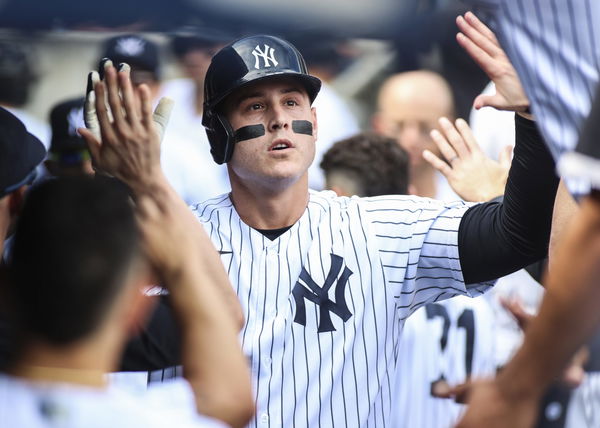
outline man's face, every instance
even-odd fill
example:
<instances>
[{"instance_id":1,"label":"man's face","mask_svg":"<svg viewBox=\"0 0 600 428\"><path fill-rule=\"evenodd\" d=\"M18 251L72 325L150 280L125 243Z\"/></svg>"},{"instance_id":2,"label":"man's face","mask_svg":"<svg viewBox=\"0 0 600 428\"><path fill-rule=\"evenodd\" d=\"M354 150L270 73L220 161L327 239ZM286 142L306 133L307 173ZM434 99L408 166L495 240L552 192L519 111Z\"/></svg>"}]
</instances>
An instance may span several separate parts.
<instances>
[{"instance_id":1,"label":"man's face","mask_svg":"<svg viewBox=\"0 0 600 428\"><path fill-rule=\"evenodd\" d=\"M264 125L265 135L237 142L228 166L233 180L237 176L245 183L253 182L268 187L279 186L296 181L306 173L315 156L315 142L317 134L317 125L315 108L311 108L309 98L303 86L294 78L273 78L252 84L233 94L226 101L227 117L234 131L249 125ZM296 120L310 121L313 127L313 135L300 134L292 131L292 123Z\"/></svg>"},{"instance_id":2,"label":"man's face","mask_svg":"<svg viewBox=\"0 0 600 428\"><path fill-rule=\"evenodd\" d=\"M430 136L430 131L439 127L438 122L439 117L452 115L452 104L451 97L436 79L417 77L411 79L407 78L400 79L384 87L380 95L379 108L375 125L378 132L388 137L394 138L409 153L411 169L415 170L428 165L421 155L425 149L439 155L439 150Z\"/></svg>"},{"instance_id":3,"label":"man's face","mask_svg":"<svg viewBox=\"0 0 600 428\"><path fill-rule=\"evenodd\" d=\"M394 103L395 107L381 112L381 120L384 134L389 137L396 139L401 146L408 152L410 160L411 167L417 168L427 163L422 156L422 152L427 149L438 155L439 150L430 136L430 131L437 128L437 119L443 115L439 110L431 107L416 108L401 101Z\"/></svg>"}]
</instances>

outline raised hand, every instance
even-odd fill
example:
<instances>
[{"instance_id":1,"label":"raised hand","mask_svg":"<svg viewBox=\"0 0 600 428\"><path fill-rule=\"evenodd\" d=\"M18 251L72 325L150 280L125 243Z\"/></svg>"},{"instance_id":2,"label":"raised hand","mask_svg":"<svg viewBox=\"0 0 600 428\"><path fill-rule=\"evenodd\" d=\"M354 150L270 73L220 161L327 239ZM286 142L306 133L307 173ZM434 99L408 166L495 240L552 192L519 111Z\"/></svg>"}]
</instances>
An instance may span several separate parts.
<instances>
[{"instance_id":1,"label":"raised hand","mask_svg":"<svg viewBox=\"0 0 600 428\"><path fill-rule=\"evenodd\" d=\"M149 185L157 178L162 179L162 172L160 168L160 142L172 108L173 102L167 99L162 99L153 115L151 109L150 91L146 85L141 85L135 90L131 84L129 66L123 64L118 72L109 60L104 63L105 69L105 80L101 82L96 72L92 72L88 79L88 93L86 97L84 116L88 129L79 129L80 133L87 141L96 168L120 179L135 189L141 189Z\"/></svg>"},{"instance_id":2,"label":"raised hand","mask_svg":"<svg viewBox=\"0 0 600 428\"><path fill-rule=\"evenodd\" d=\"M500 45L494 33L471 12L467 12L464 16L457 17L456 22L460 30L456 37L458 42L496 85L496 95L479 95L474 101L473 107L477 109L486 106L490 106L500 110L506 110L518 112L527 112L529 107L529 101L514 67Z\"/></svg>"},{"instance_id":3,"label":"raised hand","mask_svg":"<svg viewBox=\"0 0 600 428\"><path fill-rule=\"evenodd\" d=\"M446 160L446 162L428 150L423 151L423 158L445 176L453 190L464 200L472 202L485 202L503 194L511 161L511 150L509 146L501 153L499 163L486 156L477 143L468 125L463 119L457 119L454 125L446 118L440 118L439 123L443 133L433 129L431 136Z\"/></svg>"}]
</instances>

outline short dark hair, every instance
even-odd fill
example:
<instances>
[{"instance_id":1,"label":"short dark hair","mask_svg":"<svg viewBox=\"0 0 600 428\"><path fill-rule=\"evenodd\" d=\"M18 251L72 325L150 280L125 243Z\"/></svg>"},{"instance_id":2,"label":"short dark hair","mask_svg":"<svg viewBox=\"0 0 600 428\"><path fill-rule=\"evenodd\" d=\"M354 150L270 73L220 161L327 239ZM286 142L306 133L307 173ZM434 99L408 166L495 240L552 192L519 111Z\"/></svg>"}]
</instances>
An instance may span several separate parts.
<instances>
[{"instance_id":1,"label":"short dark hair","mask_svg":"<svg viewBox=\"0 0 600 428\"><path fill-rule=\"evenodd\" d=\"M395 139L390 138L371 133L361 133L336 143L326 152L320 165L327 177L334 173L341 173L353 181L362 191L361 196L376 196L388 194L408 194L409 172L408 154L397 143Z\"/></svg>"},{"instance_id":2,"label":"short dark hair","mask_svg":"<svg viewBox=\"0 0 600 428\"><path fill-rule=\"evenodd\" d=\"M8 289L10 300L20 335L56 345L66 345L84 337L96 329L122 287L133 263L139 252L139 235L132 206L127 193L121 184L106 178L78 177L53 179L34 187L28 195L17 225L9 265L10 280Z\"/></svg>"}]
</instances>

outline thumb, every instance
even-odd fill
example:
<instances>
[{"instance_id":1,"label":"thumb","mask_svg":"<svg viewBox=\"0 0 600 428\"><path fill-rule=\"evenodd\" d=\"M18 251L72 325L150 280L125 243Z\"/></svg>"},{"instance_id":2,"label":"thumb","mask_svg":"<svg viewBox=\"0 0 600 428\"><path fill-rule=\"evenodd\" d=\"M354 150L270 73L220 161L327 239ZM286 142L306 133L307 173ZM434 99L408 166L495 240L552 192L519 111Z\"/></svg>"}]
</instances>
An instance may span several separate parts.
<instances>
[{"instance_id":1,"label":"thumb","mask_svg":"<svg viewBox=\"0 0 600 428\"><path fill-rule=\"evenodd\" d=\"M508 145L503 148L499 154L499 159L498 157L499 162L503 167L508 168L509 168L511 164L512 154L513 149L511 145Z\"/></svg>"},{"instance_id":2,"label":"thumb","mask_svg":"<svg viewBox=\"0 0 600 428\"><path fill-rule=\"evenodd\" d=\"M480 94L474 99L473 107L478 110L483 107L489 106L497 108L501 105L498 98L497 94L493 95L488 95Z\"/></svg>"},{"instance_id":3,"label":"thumb","mask_svg":"<svg viewBox=\"0 0 600 428\"><path fill-rule=\"evenodd\" d=\"M159 137L159 141L163 142L162 141L167 126L174 106L174 102L171 98L164 97L159 100L158 104L155 109L153 115L153 120Z\"/></svg>"}]
</instances>

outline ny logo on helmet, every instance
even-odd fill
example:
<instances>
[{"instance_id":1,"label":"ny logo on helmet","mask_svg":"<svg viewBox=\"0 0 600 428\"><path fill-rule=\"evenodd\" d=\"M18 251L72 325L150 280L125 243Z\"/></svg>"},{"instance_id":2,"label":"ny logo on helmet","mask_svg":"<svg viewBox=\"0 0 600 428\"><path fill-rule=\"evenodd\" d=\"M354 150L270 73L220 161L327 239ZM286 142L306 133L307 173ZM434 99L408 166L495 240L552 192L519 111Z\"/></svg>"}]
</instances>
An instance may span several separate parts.
<instances>
[{"instance_id":1,"label":"ny logo on helmet","mask_svg":"<svg viewBox=\"0 0 600 428\"><path fill-rule=\"evenodd\" d=\"M333 313L346 322L352 315L346 303L344 294L346 285L349 278L353 273L348 267L344 266L344 270L342 272L343 258L331 253L331 266L324 284L321 288L311 277L303 266L299 279L296 283L292 292L296 305L296 313L293 321L306 327L306 316L305 299L313 303L319 307L319 319L318 332L324 332L335 331L331 318L331 313ZM328 293L335 281L335 302L329 299ZM308 288L305 287L300 281L304 282Z\"/></svg>"},{"instance_id":2,"label":"ny logo on helmet","mask_svg":"<svg viewBox=\"0 0 600 428\"><path fill-rule=\"evenodd\" d=\"M274 54L275 54L274 48L269 47L267 44L264 44L264 48L265 49L261 50L258 44L251 53L255 58L255 68L257 69L261 68L260 65L260 58L262 58L264 62L264 67L278 66L278 63L275 58Z\"/></svg>"}]
</instances>

